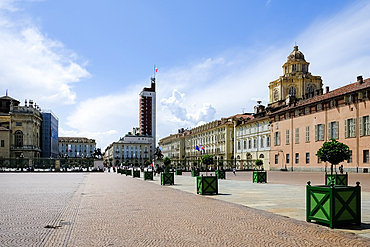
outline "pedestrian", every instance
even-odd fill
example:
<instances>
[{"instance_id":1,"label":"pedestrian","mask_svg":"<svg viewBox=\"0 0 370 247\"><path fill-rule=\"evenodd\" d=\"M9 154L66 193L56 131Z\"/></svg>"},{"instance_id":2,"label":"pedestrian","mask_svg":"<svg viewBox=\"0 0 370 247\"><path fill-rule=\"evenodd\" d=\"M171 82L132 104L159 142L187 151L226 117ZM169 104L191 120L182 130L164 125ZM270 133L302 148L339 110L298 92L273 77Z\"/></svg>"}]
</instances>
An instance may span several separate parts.
<instances>
[{"instance_id":1,"label":"pedestrian","mask_svg":"<svg viewBox=\"0 0 370 247\"><path fill-rule=\"evenodd\" d=\"M236 168L234 166L233 171L234 176L236 176Z\"/></svg>"},{"instance_id":2,"label":"pedestrian","mask_svg":"<svg viewBox=\"0 0 370 247\"><path fill-rule=\"evenodd\" d=\"M343 174L343 166L342 164L339 168L340 173Z\"/></svg>"}]
</instances>

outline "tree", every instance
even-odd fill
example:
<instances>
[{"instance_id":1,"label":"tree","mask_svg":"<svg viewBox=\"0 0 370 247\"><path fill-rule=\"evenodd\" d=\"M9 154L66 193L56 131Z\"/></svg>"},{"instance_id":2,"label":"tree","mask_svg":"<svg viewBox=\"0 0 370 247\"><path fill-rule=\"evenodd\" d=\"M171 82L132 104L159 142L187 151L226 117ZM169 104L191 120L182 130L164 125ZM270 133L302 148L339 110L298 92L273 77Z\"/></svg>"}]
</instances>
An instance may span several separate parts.
<instances>
[{"instance_id":1,"label":"tree","mask_svg":"<svg viewBox=\"0 0 370 247\"><path fill-rule=\"evenodd\" d=\"M213 156L211 155L205 154L207 155L203 155L201 158L201 162L205 165L206 165L206 170L208 167L208 166L214 163Z\"/></svg>"},{"instance_id":2,"label":"tree","mask_svg":"<svg viewBox=\"0 0 370 247\"><path fill-rule=\"evenodd\" d=\"M151 164L150 160L145 160L145 166L150 166Z\"/></svg>"},{"instance_id":3,"label":"tree","mask_svg":"<svg viewBox=\"0 0 370 247\"><path fill-rule=\"evenodd\" d=\"M259 159L258 158L255 162L255 165L260 168L263 164L263 161Z\"/></svg>"},{"instance_id":4,"label":"tree","mask_svg":"<svg viewBox=\"0 0 370 247\"><path fill-rule=\"evenodd\" d=\"M218 164L218 170L219 170L221 166L221 170L225 169L223 167L223 161L219 161Z\"/></svg>"},{"instance_id":5,"label":"tree","mask_svg":"<svg viewBox=\"0 0 370 247\"><path fill-rule=\"evenodd\" d=\"M171 159L169 157L165 157L163 160L164 167L164 171L167 172L168 172L169 166L171 163Z\"/></svg>"},{"instance_id":6,"label":"tree","mask_svg":"<svg viewBox=\"0 0 370 247\"><path fill-rule=\"evenodd\" d=\"M330 140L332 141L326 142L325 142L321 148L317 151L316 156L318 156L321 160L325 162L329 162L331 165L331 176L333 173L333 165L336 165L345 160L349 160L351 153L348 146L334 139Z\"/></svg>"}]
</instances>

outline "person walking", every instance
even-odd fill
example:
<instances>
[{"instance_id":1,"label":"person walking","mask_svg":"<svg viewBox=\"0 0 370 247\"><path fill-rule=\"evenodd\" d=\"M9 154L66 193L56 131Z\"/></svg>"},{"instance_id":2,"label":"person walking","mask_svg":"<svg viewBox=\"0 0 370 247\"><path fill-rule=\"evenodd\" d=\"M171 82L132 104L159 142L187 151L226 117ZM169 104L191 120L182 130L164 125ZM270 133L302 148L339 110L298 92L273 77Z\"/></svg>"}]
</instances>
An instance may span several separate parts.
<instances>
[{"instance_id":1,"label":"person walking","mask_svg":"<svg viewBox=\"0 0 370 247\"><path fill-rule=\"evenodd\" d=\"M233 175L236 176L236 168L234 166L233 171Z\"/></svg>"}]
</instances>

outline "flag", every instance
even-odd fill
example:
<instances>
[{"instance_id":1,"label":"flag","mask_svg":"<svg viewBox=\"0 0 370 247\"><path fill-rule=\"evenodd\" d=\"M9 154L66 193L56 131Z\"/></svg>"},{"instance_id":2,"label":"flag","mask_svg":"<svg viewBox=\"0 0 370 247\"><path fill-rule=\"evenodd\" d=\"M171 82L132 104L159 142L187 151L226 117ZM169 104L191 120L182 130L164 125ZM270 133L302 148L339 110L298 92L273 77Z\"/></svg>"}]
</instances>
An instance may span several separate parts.
<instances>
[{"instance_id":1,"label":"flag","mask_svg":"<svg viewBox=\"0 0 370 247\"><path fill-rule=\"evenodd\" d=\"M197 144L195 149L198 151L199 151L199 148Z\"/></svg>"},{"instance_id":2,"label":"flag","mask_svg":"<svg viewBox=\"0 0 370 247\"><path fill-rule=\"evenodd\" d=\"M158 72L158 68L155 66L154 65L155 72Z\"/></svg>"},{"instance_id":3,"label":"flag","mask_svg":"<svg viewBox=\"0 0 370 247\"><path fill-rule=\"evenodd\" d=\"M203 145L200 145L202 150L204 150L204 149Z\"/></svg>"}]
</instances>

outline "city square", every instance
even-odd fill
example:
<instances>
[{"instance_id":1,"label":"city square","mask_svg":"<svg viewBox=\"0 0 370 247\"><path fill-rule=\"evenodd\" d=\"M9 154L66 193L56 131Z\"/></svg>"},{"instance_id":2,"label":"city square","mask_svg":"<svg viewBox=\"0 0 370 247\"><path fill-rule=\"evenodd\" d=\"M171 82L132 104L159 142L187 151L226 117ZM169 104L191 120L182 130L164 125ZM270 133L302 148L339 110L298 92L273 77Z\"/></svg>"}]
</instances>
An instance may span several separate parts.
<instances>
[{"instance_id":1,"label":"city square","mask_svg":"<svg viewBox=\"0 0 370 247\"><path fill-rule=\"evenodd\" d=\"M171 186L160 186L159 177L155 175L153 181L144 181L141 173L141 179L110 172L100 173L14 173L0 174L0 188L2 192L0 224L0 246L193 246L348 246L368 246L370 233L370 194L368 174L349 174L349 184L353 185L357 179L365 181L362 185L362 223L360 227L354 226L331 229L326 225L305 222L305 179L310 178L313 183L322 183L324 173L303 173L269 172L267 184L255 184L251 182L251 172L237 172L235 176L228 171L225 180L219 180L219 193L215 196L202 196L195 193L195 178L185 171L182 176L175 176L175 184Z\"/></svg>"}]
</instances>

